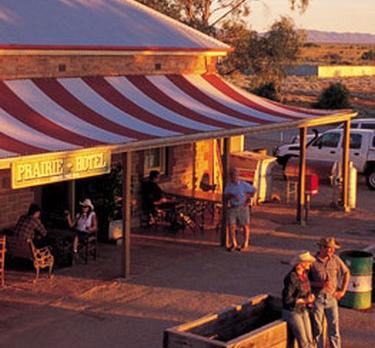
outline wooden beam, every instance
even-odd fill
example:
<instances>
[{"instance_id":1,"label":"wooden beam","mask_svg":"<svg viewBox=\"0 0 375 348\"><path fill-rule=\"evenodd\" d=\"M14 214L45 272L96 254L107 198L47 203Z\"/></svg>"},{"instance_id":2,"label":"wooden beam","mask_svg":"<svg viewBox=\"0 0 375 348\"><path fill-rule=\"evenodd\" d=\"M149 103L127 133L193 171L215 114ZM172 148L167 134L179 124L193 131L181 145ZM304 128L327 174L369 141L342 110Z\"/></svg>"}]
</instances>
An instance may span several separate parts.
<instances>
[{"instance_id":1,"label":"wooden beam","mask_svg":"<svg viewBox=\"0 0 375 348\"><path fill-rule=\"evenodd\" d=\"M297 222L301 224L301 225L305 225L306 223L304 215L305 207L305 185L306 163L306 150L307 128L305 127L300 128L300 150L299 159L300 157L299 166L298 191L297 208Z\"/></svg>"},{"instance_id":2,"label":"wooden beam","mask_svg":"<svg viewBox=\"0 0 375 348\"><path fill-rule=\"evenodd\" d=\"M130 237L131 215L131 184L132 152L127 152L122 154L123 179L122 180L123 187L122 200L122 208L123 224L122 228L123 234L122 236L123 240L122 247L121 270L121 277L128 278L130 274Z\"/></svg>"},{"instance_id":3,"label":"wooden beam","mask_svg":"<svg viewBox=\"0 0 375 348\"><path fill-rule=\"evenodd\" d=\"M196 196L195 195L198 177L197 179L197 167L196 169L197 163L197 158L196 160L197 154L197 146L196 142L193 142L192 145L193 154L192 159L192 197Z\"/></svg>"},{"instance_id":4,"label":"wooden beam","mask_svg":"<svg viewBox=\"0 0 375 348\"><path fill-rule=\"evenodd\" d=\"M76 213L75 209L76 199L76 181L74 180L72 180L68 182L68 208L71 213L71 216L75 217Z\"/></svg>"},{"instance_id":5,"label":"wooden beam","mask_svg":"<svg viewBox=\"0 0 375 348\"><path fill-rule=\"evenodd\" d=\"M349 199L349 171L350 149L350 120L344 122L343 144L342 149L343 153L342 160L342 171L343 181L342 196L342 200L343 208L345 212L350 212Z\"/></svg>"},{"instance_id":6,"label":"wooden beam","mask_svg":"<svg viewBox=\"0 0 375 348\"><path fill-rule=\"evenodd\" d=\"M223 181L222 200L221 228L220 241L220 245L226 247L228 243L227 224L227 204L226 199L224 193L225 186L227 182L229 177L230 155L230 138L224 138L223 154L222 158L223 170L222 174L223 176L222 183Z\"/></svg>"},{"instance_id":7,"label":"wooden beam","mask_svg":"<svg viewBox=\"0 0 375 348\"><path fill-rule=\"evenodd\" d=\"M357 112L351 112L349 113L336 114L327 116L319 116L312 118L305 119L280 123L275 123L263 125L236 128L220 130L176 136L171 137L137 141L124 144L110 145L109 147L113 153L121 153L125 151L130 151L141 150L163 146L175 146L208 139L228 138L233 136L244 135L257 134L303 127L312 127L326 125L345 121L357 116Z\"/></svg>"}]
</instances>

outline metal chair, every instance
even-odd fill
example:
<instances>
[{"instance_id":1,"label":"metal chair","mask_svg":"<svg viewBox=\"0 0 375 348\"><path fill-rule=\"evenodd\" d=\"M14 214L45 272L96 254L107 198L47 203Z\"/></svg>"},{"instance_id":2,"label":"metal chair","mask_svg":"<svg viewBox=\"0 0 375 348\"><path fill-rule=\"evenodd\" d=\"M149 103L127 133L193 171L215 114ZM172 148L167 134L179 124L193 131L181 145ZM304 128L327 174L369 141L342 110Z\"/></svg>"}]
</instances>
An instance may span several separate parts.
<instances>
[{"instance_id":1,"label":"metal chair","mask_svg":"<svg viewBox=\"0 0 375 348\"><path fill-rule=\"evenodd\" d=\"M36 271L36 277L34 280L35 283L38 280L39 276L40 269L47 268L47 266L49 270L48 274L48 278L52 278L52 274L54 263L54 257L51 252L49 247L37 248L35 247L33 242L32 239L27 240L30 246L32 253L33 257L33 261L34 267Z\"/></svg>"},{"instance_id":2,"label":"metal chair","mask_svg":"<svg viewBox=\"0 0 375 348\"><path fill-rule=\"evenodd\" d=\"M82 253L83 251L83 256L86 264L88 263L88 259L91 255L95 261L96 260L98 249L97 235L97 231L96 231L94 232L87 233L87 235L84 239L79 241L78 248L78 253Z\"/></svg>"}]
</instances>

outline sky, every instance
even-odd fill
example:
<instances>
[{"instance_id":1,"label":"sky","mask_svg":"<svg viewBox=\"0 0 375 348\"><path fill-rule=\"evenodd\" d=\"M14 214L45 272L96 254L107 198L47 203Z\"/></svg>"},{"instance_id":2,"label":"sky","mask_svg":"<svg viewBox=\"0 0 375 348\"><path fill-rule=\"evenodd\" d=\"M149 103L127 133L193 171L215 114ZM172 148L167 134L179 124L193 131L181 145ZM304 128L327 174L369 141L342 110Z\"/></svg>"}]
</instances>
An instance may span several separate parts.
<instances>
[{"instance_id":1,"label":"sky","mask_svg":"<svg viewBox=\"0 0 375 348\"><path fill-rule=\"evenodd\" d=\"M283 15L287 15L293 18L297 26L303 29L310 29L326 31L343 32L354 32L375 34L375 0L310 0L310 4L305 13L301 15L298 11L292 12L289 9L289 4L288 0L263 0L263 5L261 1L254 0L252 4L252 13L249 20L252 29L263 32L266 31L273 22Z\"/></svg>"}]
</instances>

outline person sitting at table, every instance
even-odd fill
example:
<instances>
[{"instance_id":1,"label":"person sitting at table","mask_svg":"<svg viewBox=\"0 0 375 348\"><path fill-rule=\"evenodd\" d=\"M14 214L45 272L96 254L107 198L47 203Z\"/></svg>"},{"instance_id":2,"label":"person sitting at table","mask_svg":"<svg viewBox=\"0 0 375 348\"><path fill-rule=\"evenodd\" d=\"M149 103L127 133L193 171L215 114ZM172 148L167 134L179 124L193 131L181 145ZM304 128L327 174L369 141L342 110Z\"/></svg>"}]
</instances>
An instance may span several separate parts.
<instances>
[{"instance_id":1,"label":"person sitting at table","mask_svg":"<svg viewBox=\"0 0 375 348\"><path fill-rule=\"evenodd\" d=\"M162 213L164 209L170 209L172 204L173 200L165 197L165 195L163 191L158 184L160 176L160 172L156 170L151 170L149 174L148 179L142 182L141 186L142 208L144 212L148 219L148 224L155 224L155 219L157 215Z\"/></svg>"},{"instance_id":2,"label":"person sitting at table","mask_svg":"<svg viewBox=\"0 0 375 348\"><path fill-rule=\"evenodd\" d=\"M81 212L76 214L75 218L73 219L69 211L65 211L67 222L70 228L74 228L76 232L73 241L73 248L74 258L77 256L79 243L83 243L87 237L89 233L93 233L97 231L98 225L96 214L94 210L94 206L89 198L85 198L84 201L79 203L81 206Z\"/></svg>"},{"instance_id":3,"label":"person sitting at table","mask_svg":"<svg viewBox=\"0 0 375 348\"><path fill-rule=\"evenodd\" d=\"M210 177L208 173L204 173L202 176L200 183L200 189L205 192L214 191L215 191L216 187L216 184L210 184Z\"/></svg>"},{"instance_id":4,"label":"person sitting at table","mask_svg":"<svg viewBox=\"0 0 375 348\"><path fill-rule=\"evenodd\" d=\"M19 218L17 223L15 227L14 234L25 239L31 239L36 247L39 248L44 247L48 244L46 236L47 236L47 231L45 227L41 221L41 208L35 203L33 203L29 206L27 214L23 215Z\"/></svg>"}]
</instances>

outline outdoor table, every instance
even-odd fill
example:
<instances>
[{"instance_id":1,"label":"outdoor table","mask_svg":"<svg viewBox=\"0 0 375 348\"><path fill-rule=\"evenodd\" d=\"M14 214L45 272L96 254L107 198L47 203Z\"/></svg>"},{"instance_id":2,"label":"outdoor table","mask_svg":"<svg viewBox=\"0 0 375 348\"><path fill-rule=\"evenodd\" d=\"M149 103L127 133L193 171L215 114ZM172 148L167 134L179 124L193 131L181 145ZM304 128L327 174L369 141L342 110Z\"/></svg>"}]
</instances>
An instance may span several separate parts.
<instances>
[{"instance_id":1,"label":"outdoor table","mask_svg":"<svg viewBox=\"0 0 375 348\"><path fill-rule=\"evenodd\" d=\"M59 267L64 267L72 265L73 249L73 240L75 235L74 231L67 229L49 229L47 236L48 243L52 248L52 253L55 258L55 264Z\"/></svg>"},{"instance_id":2,"label":"outdoor table","mask_svg":"<svg viewBox=\"0 0 375 348\"><path fill-rule=\"evenodd\" d=\"M196 191L181 189L173 190L166 191L168 195L176 197L177 201L183 202L185 212L191 216L199 226L199 229L203 232L205 228L205 214L207 209L210 208L211 222L215 221L215 212L217 207L221 206L222 200L222 195L219 193L207 191Z\"/></svg>"},{"instance_id":3,"label":"outdoor table","mask_svg":"<svg viewBox=\"0 0 375 348\"><path fill-rule=\"evenodd\" d=\"M221 203L222 195L219 193L214 192L210 191L195 191L184 189L176 189L172 190L168 190L166 194L180 198L191 200L207 201L217 203Z\"/></svg>"}]
</instances>

